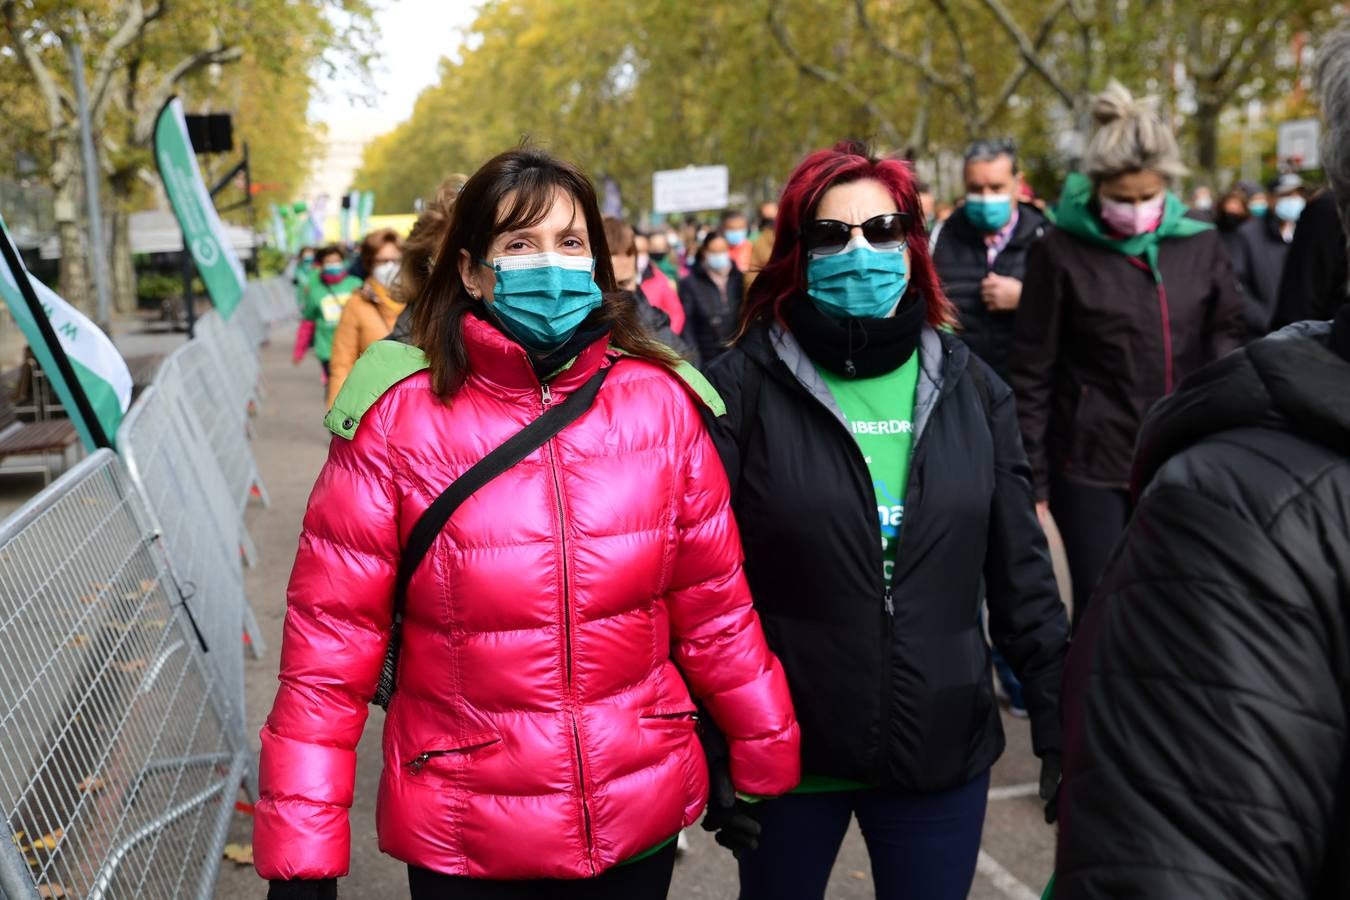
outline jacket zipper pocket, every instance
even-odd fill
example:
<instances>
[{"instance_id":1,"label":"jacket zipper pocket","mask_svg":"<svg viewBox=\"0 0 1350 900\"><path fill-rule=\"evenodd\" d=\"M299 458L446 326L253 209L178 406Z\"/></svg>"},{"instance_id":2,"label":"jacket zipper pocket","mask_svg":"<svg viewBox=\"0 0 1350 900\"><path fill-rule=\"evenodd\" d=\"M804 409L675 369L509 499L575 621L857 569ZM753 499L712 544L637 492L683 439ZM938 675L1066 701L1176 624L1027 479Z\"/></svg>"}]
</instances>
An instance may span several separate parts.
<instances>
[{"instance_id":1,"label":"jacket zipper pocket","mask_svg":"<svg viewBox=\"0 0 1350 900\"><path fill-rule=\"evenodd\" d=\"M475 742L460 746L441 749L434 749L424 751L405 764L411 773L415 775L419 774L431 759L446 756L464 754L500 743L501 737L481 738Z\"/></svg>"}]
</instances>

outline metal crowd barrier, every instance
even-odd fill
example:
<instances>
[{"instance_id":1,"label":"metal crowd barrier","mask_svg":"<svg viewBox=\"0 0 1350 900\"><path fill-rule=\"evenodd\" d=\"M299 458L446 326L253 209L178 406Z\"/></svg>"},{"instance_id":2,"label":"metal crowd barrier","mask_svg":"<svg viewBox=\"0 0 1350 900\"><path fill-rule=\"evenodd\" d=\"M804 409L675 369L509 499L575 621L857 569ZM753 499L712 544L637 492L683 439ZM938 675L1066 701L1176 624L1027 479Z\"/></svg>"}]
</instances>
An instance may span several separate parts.
<instances>
[{"instance_id":1,"label":"metal crowd barrier","mask_svg":"<svg viewBox=\"0 0 1350 900\"><path fill-rule=\"evenodd\" d=\"M214 892L222 846L250 752L235 723L239 682L226 683L214 656L239 656L239 638L215 640L206 594L190 595L180 572L171 566L149 509L117 457L105 449L88 456L0 526L0 801L12 839L0 839L0 891L10 900L210 897Z\"/></svg>"},{"instance_id":2,"label":"metal crowd barrier","mask_svg":"<svg viewBox=\"0 0 1350 900\"><path fill-rule=\"evenodd\" d=\"M289 277L283 275L251 283L248 289L256 295L256 308L264 322L268 324L295 319L299 313L295 300L295 288Z\"/></svg>"}]
</instances>

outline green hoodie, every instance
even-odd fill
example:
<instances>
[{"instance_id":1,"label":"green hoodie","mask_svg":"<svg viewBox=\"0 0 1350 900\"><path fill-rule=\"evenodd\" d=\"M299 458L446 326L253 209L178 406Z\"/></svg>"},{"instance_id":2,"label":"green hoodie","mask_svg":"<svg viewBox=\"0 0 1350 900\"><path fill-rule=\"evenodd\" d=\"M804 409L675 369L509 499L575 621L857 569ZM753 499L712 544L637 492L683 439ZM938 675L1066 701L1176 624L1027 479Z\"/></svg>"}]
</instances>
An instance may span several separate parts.
<instances>
[{"instance_id":1,"label":"green hoodie","mask_svg":"<svg viewBox=\"0 0 1350 900\"><path fill-rule=\"evenodd\" d=\"M1083 173L1071 173L1066 180L1061 198L1052 219L1055 226L1086 241L1131 257L1144 259L1158 284L1162 281L1158 266L1158 246L1163 239L1173 237L1187 237L1212 229L1213 225L1186 217L1187 208L1181 200L1169 191L1166 195L1162 220L1158 228L1153 231L1120 239L1111 237L1092 206L1095 191L1091 180Z\"/></svg>"}]
</instances>

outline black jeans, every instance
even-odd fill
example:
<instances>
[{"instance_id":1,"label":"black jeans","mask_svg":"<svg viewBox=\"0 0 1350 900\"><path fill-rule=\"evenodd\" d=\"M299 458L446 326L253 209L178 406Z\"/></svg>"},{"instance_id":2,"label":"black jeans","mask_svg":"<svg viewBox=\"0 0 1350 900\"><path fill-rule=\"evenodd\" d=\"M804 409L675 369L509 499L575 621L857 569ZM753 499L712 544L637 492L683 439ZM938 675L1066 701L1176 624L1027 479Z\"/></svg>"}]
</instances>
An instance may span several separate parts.
<instances>
[{"instance_id":1,"label":"black jeans","mask_svg":"<svg viewBox=\"0 0 1350 900\"><path fill-rule=\"evenodd\" d=\"M665 900L669 890L676 854L676 843L672 843L648 858L611 869L596 878L569 880L500 881L447 875L409 865L410 900Z\"/></svg>"},{"instance_id":2,"label":"black jeans","mask_svg":"<svg viewBox=\"0 0 1350 900\"><path fill-rule=\"evenodd\" d=\"M1128 523L1131 513L1131 504L1129 491L1091 486L1056 477L1051 484L1050 509L1062 536L1071 576L1073 601L1072 622L1076 629Z\"/></svg>"}]
</instances>

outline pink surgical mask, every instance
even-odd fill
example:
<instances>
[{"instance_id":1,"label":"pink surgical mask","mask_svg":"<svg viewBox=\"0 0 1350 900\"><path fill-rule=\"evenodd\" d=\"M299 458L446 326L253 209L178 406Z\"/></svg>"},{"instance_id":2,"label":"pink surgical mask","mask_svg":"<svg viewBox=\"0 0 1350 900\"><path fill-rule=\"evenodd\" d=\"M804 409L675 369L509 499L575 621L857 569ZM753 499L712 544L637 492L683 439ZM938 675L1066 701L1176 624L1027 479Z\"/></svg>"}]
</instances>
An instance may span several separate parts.
<instances>
[{"instance_id":1,"label":"pink surgical mask","mask_svg":"<svg viewBox=\"0 0 1350 900\"><path fill-rule=\"evenodd\" d=\"M1165 197L1165 193L1160 193L1154 198L1135 204L1100 198L1102 220L1113 230L1120 234L1133 236L1150 232L1158 228L1163 216Z\"/></svg>"}]
</instances>

